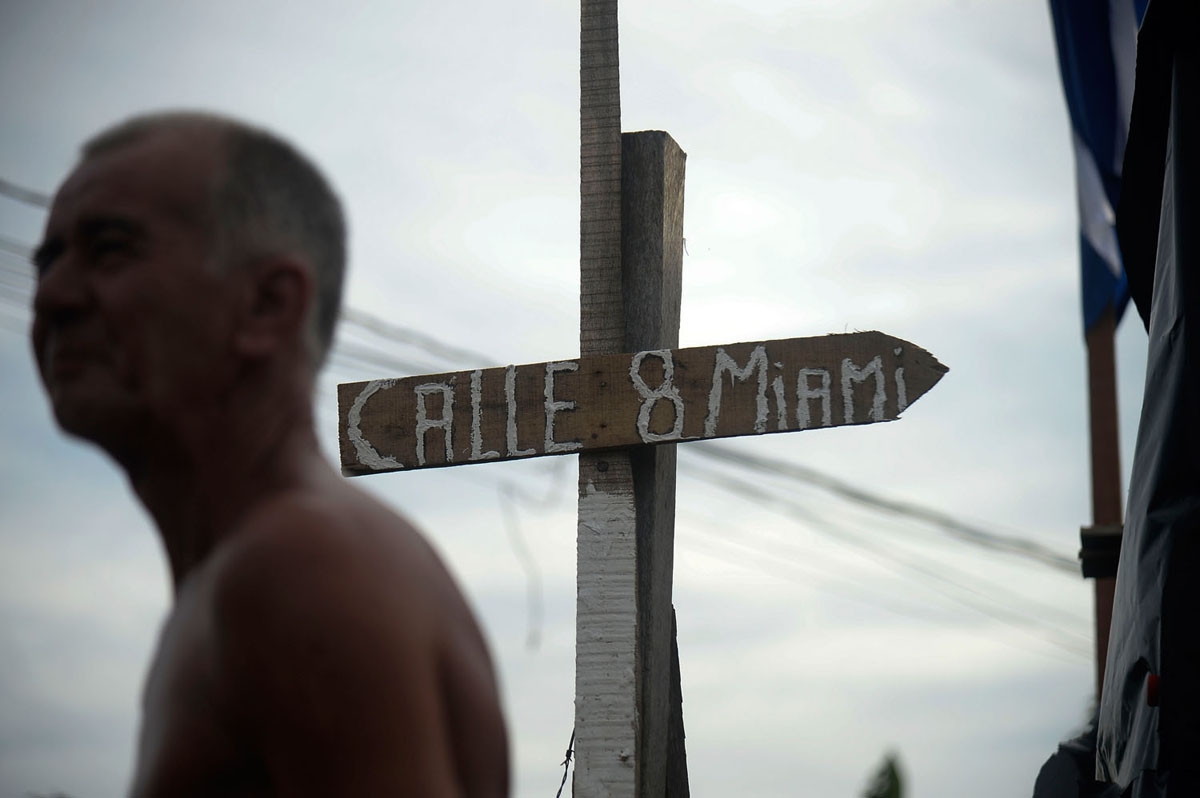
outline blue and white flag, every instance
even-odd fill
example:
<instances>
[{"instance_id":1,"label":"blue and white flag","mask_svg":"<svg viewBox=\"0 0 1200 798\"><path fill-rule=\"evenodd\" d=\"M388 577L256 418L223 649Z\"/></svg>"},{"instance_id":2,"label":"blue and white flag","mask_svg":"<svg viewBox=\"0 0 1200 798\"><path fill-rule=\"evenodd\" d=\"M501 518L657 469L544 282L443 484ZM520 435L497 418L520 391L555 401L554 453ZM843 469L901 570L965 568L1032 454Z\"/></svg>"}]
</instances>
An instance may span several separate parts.
<instances>
[{"instance_id":1,"label":"blue and white flag","mask_svg":"<svg viewBox=\"0 0 1200 798\"><path fill-rule=\"evenodd\" d=\"M1085 334L1094 325L1107 305L1113 307L1115 320L1119 322L1130 297L1116 236L1115 211L1120 194L1121 172L1133 94L1137 32L1149 0L1050 0L1062 80L1072 125L1079 209L1083 315Z\"/></svg>"}]
</instances>

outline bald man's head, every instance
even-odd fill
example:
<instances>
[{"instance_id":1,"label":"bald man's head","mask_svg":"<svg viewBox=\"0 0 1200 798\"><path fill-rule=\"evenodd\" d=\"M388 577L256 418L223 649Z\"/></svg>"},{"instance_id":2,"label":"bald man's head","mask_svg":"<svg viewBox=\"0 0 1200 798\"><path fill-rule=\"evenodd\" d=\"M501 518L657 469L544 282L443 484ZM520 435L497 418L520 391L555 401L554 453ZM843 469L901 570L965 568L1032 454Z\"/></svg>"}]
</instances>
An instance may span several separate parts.
<instances>
[{"instance_id":1,"label":"bald man's head","mask_svg":"<svg viewBox=\"0 0 1200 798\"><path fill-rule=\"evenodd\" d=\"M308 323L308 343L314 370L323 363L330 347L339 314L346 261L346 225L339 200L317 168L288 142L269 132L223 116L194 112L165 112L134 117L101 132L83 145L81 155L85 161L160 134L181 137L195 148L197 157L216 156L212 190L212 258L218 268L234 268L250 259L270 255L283 255L303 260L312 269L316 286L315 302Z\"/></svg>"}]
</instances>

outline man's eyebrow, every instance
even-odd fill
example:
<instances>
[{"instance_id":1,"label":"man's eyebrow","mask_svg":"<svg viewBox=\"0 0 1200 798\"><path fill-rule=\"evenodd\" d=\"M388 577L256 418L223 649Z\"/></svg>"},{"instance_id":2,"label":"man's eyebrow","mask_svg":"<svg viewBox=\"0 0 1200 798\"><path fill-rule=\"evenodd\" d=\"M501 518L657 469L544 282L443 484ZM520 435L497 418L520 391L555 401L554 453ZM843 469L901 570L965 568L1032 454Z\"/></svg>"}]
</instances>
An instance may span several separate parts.
<instances>
[{"instance_id":1,"label":"man's eyebrow","mask_svg":"<svg viewBox=\"0 0 1200 798\"><path fill-rule=\"evenodd\" d=\"M78 234L83 238L94 238L105 233L114 232L131 236L142 236L145 232L144 225L127 217L112 215L96 215L83 218L77 225ZM55 235L46 240L34 250L31 260L36 269L41 272L48 268L65 249L66 245L61 235Z\"/></svg>"},{"instance_id":2,"label":"man's eyebrow","mask_svg":"<svg viewBox=\"0 0 1200 798\"><path fill-rule=\"evenodd\" d=\"M107 214L83 217L78 224L78 233L84 237L94 237L102 233L115 232L136 236L144 234L145 229L142 224L128 217Z\"/></svg>"},{"instance_id":3,"label":"man's eyebrow","mask_svg":"<svg viewBox=\"0 0 1200 798\"><path fill-rule=\"evenodd\" d=\"M61 237L55 236L41 243L34 251L31 257L31 261L37 272L40 273L46 270L49 266L61 253L65 247Z\"/></svg>"}]
</instances>

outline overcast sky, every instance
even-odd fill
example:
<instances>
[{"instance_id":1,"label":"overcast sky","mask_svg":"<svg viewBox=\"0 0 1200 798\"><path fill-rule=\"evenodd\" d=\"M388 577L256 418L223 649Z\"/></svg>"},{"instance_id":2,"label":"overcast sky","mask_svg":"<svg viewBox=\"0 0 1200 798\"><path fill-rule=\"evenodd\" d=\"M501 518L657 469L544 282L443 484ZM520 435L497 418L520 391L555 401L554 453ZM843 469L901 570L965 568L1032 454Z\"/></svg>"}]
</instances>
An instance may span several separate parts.
<instances>
[{"instance_id":1,"label":"overcast sky","mask_svg":"<svg viewBox=\"0 0 1200 798\"><path fill-rule=\"evenodd\" d=\"M804 465L892 499L918 503L1074 556L1080 526L1091 522L1071 144L1045 2L1032 0L647 0L621 7L622 128L668 130L688 154L682 344L688 346L878 329L927 348L952 371L896 423L736 440L736 450ZM578 355L578 5L547 0L359 3L10 0L0 5L0 178L49 193L71 168L79 142L101 127L141 110L194 106L244 117L286 134L322 165L345 200L353 228L348 305L478 356L449 357L348 324L316 398L325 449L336 453L336 383ZM856 796L887 750L899 752L914 798L996 798L1029 794L1039 764L1084 720L1093 691L1090 583L1046 566L968 546L912 521L871 512L780 473L755 472L681 446L675 586L691 787L696 795ZM152 526L107 458L60 436L48 414L27 352L28 265L0 251L0 798L64 791L77 798L113 798L128 788L140 685L168 599L166 571ZM516 796L553 796L573 721L575 461L567 457L360 478L358 483L409 515L438 546L481 616L496 657L514 746ZM1123 446L1128 471L1144 373L1145 336L1132 313L1118 337ZM0 237L9 244L36 244L45 212L0 196Z\"/></svg>"}]
</instances>

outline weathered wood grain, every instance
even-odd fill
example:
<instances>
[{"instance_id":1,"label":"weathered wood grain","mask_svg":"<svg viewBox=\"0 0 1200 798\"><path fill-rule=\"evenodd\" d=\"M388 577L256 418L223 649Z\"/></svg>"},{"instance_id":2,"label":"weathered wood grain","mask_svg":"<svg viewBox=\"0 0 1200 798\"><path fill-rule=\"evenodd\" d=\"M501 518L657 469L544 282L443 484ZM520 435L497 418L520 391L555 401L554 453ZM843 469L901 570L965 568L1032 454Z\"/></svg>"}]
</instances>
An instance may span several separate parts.
<instances>
[{"instance_id":1,"label":"weathered wood grain","mask_svg":"<svg viewBox=\"0 0 1200 798\"><path fill-rule=\"evenodd\" d=\"M631 446L792 431L893 420L935 384L947 370L933 355L913 344L876 331L814 337L595 356L552 362L339 385L341 461L347 475L622 448Z\"/></svg>"},{"instance_id":2,"label":"weathered wood grain","mask_svg":"<svg viewBox=\"0 0 1200 798\"><path fill-rule=\"evenodd\" d=\"M681 683L681 668L677 640L677 627L674 609L672 607L671 638L670 711L668 721L666 763L667 768L665 798L690 798L683 714L683 705Z\"/></svg>"},{"instance_id":3,"label":"weathered wood grain","mask_svg":"<svg viewBox=\"0 0 1200 798\"><path fill-rule=\"evenodd\" d=\"M629 453L619 452L606 456L580 456L577 543L577 575L575 748L576 754L572 794L581 798L635 795L637 770L636 577L636 510ZM621 257L621 147L617 0L581 0L581 84L580 355L616 354L624 349L626 316L623 301Z\"/></svg>"},{"instance_id":4,"label":"weathered wood grain","mask_svg":"<svg viewBox=\"0 0 1200 798\"><path fill-rule=\"evenodd\" d=\"M633 664L636 670L636 795L642 798L665 796L672 765L675 781L686 780L686 759L672 759L667 747L673 711L671 656L673 638L672 605L674 532L676 484L676 454L674 444L653 447L639 446L628 450L636 517L637 615L624 623L635 622L637 635ZM686 155L669 135L657 130L622 135L622 280L625 321L625 351L677 348L682 286L684 184ZM681 727L682 715L675 717Z\"/></svg>"},{"instance_id":5,"label":"weathered wood grain","mask_svg":"<svg viewBox=\"0 0 1200 798\"><path fill-rule=\"evenodd\" d=\"M621 278L621 149L618 23L616 0L581 0L580 116L581 144L580 176L581 184L580 248L581 306L581 354L615 353L623 350L624 324Z\"/></svg>"}]
</instances>

